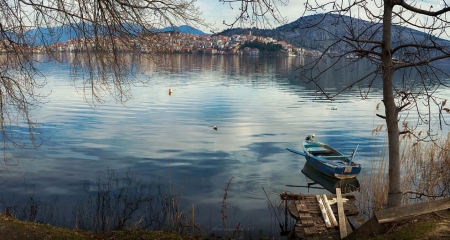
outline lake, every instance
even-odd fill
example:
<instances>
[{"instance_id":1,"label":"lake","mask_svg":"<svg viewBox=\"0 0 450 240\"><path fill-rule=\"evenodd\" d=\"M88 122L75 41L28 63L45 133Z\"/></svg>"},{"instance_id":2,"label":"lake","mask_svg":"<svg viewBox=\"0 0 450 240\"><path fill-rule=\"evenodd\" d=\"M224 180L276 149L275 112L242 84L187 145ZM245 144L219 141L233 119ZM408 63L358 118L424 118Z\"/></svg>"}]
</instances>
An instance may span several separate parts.
<instances>
[{"instance_id":1,"label":"lake","mask_svg":"<svg viewBox=\"0 0 450 240\"><path fill-rule=\"evenodd\" d=\"M93 215L88 210L99 211L99 193L114 193L121 196L140 195L142 188L158 182L159 189L150 196L178 194L178 210L189 216L194 206L195 221L204 233L220 235L233 233L237 225L249 236L279 236L279 221L284 222L284 216L278 216L279 192L327 193L325 189L293 187L287 185L305 186L312 181L301 173L306 159L284 150L288 148L301 149L301 143L308 134L315 134L317 139L333 146L345 154L350 154L359 143L359 147L355 161L363 165L362 175L369 174L374 152L384 151L385 135L372 136L372 130L385 122L374 115L384 110L376 111L376 105L382 101L380 84L374 83L368 99L362 100L357 87L339 96L333 101L328 101L316 93L316 87L298 78L294 67L309 61L299 57L272 57L169 55L170 66L163 70L146 61L138 63L139 78L145 82L130 86L131 99L122 104L107 95L103 96L104 103L89 104L85 101L82 82L71 80L70 61L43 63L37 66L47 74L45 87L38 91L48 95L40 108L33 111L32 116L40 125L40 137L44 140L38 149L16 150L17 165L1 173L1 206L23 218L69 227L92 227L87 218ZM324 78L324 88L332 92L351 83L355 76L363 74L368 68L362 63L353 69L328 74ZM124 185L131 186L126 194L115 188ZM443 90L436 93L443 97L448 96L449 90Z\"/></svg>"}]
</instances>

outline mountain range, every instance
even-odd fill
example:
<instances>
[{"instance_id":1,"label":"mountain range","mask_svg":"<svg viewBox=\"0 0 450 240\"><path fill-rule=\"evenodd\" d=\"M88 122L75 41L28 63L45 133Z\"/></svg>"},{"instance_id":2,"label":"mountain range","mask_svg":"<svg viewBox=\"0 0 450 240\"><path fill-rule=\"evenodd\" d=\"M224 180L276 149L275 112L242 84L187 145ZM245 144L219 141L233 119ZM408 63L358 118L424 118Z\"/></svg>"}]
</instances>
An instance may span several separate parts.
<instances>
[{"instance_id":1,"label":"mountain range","mask_svg":"<svg viewBox=\"0 0 450 240\"><path fill-rule=\"evenodd\" d=\"M249 34L266 37L271 37L278 40L283 40L296 47L302 47L308 49L323 51L325 50L340 37L349 35L351 31L347 26L354 26L354 34L359 34L359 30L365 39L377 40L381 40L381 23L372 23L367 21L349 17L330 14L314 14L316 15L305 16L285 25L272 29L244 28L238 28L228 29L217 34L222 35L230 36L234 34ZM77 24L70 26L61 26L50 28L39 28L28 31L25 35L26 39L35 46L61 42L65 42L72 38L85 37L93 36L94 29L93 25L85 24ZM430 36L422 32L401 26L393 25L393 45L395 46L407 41L421 41ZM172 31L200 35L209 35L202 31L186 25L175 27L169 27L152 30L158 32L165 32ZM136 25L130 24L122 27L133 34L138 34L142 28ZM346 44L342 43L333 46L330 50L341 51L345 51ZM98 32L107 34L109 32L104 28L98 26L95 30ZM450 45L449 41L436 38L435 40L440 44ZM312 24L316 27L311 28Z\"/></svg>"},{"instance_id":2,"label":"mountain range","mask_svg":"<svg viewBox=\"0 0 450 240\"><path fill-rule=\"evenodd\" d=\"M316 15L304 16L288 24L272 29L242 28L229 29L217 34L230 36L234 34L249 34L266 37L271 37L278 40L283 40L292 45L298 47L322 51L328 50L344 51L348 45L344 43L337 44L328 49L337 40L345 36L351 36L352 30L354 35L360 35L361 39L370 40L381 41L382 33L382 23L373 23L363 20L346 16L342 16L334 14L314 14ZM430 38L437 42L438 44L450 46L450 42L446 40L437 38L416 30L402 26L393 25L392 30L392 39L394 47L404 43L416 42L420 43L424 41L429 43Z\"/></svg>"},{"instance_id":3,"label":"mountain range","mask_svg":"<svg viewBox=\"0 0 450 240\"><path fill-rule=\"evenodd\" d=\"M36 28L25 32L24 36L27 43L32 46L38 46L46 44L46 45L63 42L66 42L70 39L83 38L93 36L95 31L96 32L101 35L107 35L112 33L107 28L100 26L94 27L94 24L87 24L79 23L77 24L60 26L44 28L45 27ZM153 29L154 32L179 32L200 35L210 35L199 30L186 25L175 27L168 27L161 29ZM140 26L133 24L124 24L122 31L130 35L138 35L142 32L142 28ZM12 33L8 33L8 36L12 39L20 39Z\"/></svg>"},{"instance_id":4,"label":"mountain range","mask_svg":"<svg viewBox=\"0 0 450 240\"><path fill-rule=\"evenodd\" d=\"M194 28L187 25L181 25L183 26L173 27L167 27L160 30L162 32L168 32L172 31L185 33L199 35L209 35L200 30Z\"/></svg>"}]
</instances>

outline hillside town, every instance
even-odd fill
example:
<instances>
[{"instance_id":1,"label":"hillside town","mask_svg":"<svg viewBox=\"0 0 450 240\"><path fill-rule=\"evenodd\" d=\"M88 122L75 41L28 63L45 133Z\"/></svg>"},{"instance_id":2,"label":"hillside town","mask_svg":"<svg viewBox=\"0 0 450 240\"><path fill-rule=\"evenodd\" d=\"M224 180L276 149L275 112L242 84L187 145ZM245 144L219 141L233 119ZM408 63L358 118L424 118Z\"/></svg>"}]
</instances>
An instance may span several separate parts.
<instances>
[{"instance_id":1,"label":"hillside town","mask_svg":"<svg viewBox=\"0 0 450 240\"><path fill-rule=\"evenodd\" d=\"M263 50L257 48L243 47L244 43L257 41L266 44L276 44L281 45L281 50L271 54L290 56L320 56L319 51L295 47L283 40L279 40L269 37L254 36L251 32L245 35L240 35L236 34L231 36L215 35L200 35L184 33L165 32L157 34L157 41L155 41L155 36L143 36L129 39L105 37L102 40L90 38L69 39L68 41L51 44L44 44L32 48L32 52L39 53L46 52L49 48L55 52L82 52L94 50L101 41L102 47L112 46L111 41L115 41L115 50L125 52L134 51L138 51L142 53L153 53L157 52L174 53L184 53L214 55L260 55ZM14 45L5 43L0 45L0 52L7 52L15 49Z\"/></svg>"}]
</instances>

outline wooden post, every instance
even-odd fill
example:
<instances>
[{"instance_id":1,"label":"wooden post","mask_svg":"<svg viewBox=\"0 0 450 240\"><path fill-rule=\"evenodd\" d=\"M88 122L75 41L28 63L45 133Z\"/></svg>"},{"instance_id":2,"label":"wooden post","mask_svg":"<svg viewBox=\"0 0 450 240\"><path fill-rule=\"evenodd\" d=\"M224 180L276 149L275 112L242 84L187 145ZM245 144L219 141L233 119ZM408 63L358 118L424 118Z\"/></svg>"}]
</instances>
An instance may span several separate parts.
<instances>
[{"instance_id":1,"label":"wooden post","mask_svg":"<svg viewBox=\"0 0 450 240\"><path fill-rule=\"evenodd\" d=\"M342 199L341 190L340 188L336 188L337 205L338 211L339 222L340 234L341 239L345 238L347 236L346 221L346 217L344 211L343 203Z\"/></svg>"}]
</instances>

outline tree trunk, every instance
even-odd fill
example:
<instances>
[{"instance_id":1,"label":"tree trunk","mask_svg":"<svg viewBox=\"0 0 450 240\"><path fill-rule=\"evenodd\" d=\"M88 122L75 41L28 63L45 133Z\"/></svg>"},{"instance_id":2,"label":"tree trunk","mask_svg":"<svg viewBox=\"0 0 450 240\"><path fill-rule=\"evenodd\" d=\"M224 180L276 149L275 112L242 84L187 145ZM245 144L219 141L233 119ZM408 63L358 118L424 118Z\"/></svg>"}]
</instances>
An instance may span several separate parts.
<instances>
[{"instance_id":1,"label":"tree trunk","mask_svg":"<svg viewBox=\"0 0 450 240\"><path fill-rule=\"evenodd\" d=\"M400 206L402 197L400 181L400 166L399 143L399 137L398 116L399 110L395 102L393 87L393 76L394 72L391 52L392 48L391 30L392 24L392 16L393 4L391 4L391 0L385 0L384 9L383 25L382 48L383 93L383 100L385 107L386 122L388 130L388 140L389 162L389 173L388 177L389 183L387 208Z\"/></svg>"}]
</instances>

